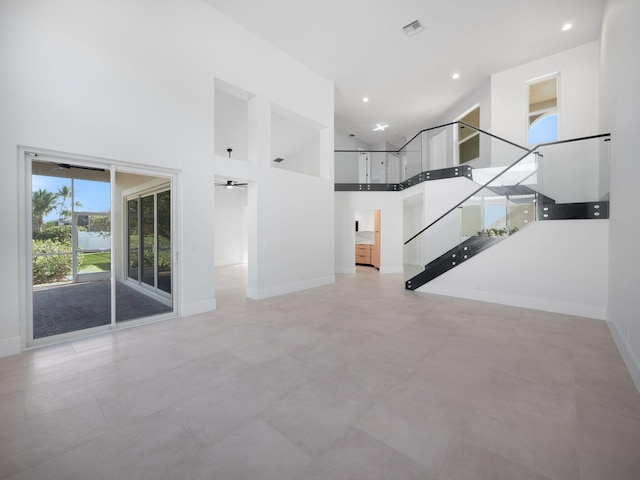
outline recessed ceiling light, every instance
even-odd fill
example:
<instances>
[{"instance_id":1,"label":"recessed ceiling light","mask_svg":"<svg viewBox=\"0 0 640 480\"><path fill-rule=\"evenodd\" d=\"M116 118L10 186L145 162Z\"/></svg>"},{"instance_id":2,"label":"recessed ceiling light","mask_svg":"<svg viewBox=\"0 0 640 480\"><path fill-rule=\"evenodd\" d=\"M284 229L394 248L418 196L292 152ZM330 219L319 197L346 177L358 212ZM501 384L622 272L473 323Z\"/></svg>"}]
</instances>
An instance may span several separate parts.
<instances>
[{"instance_id":1,"label":"recessed ceiling light","mask_svg":"<svg viewBox=\"0 0 640 480\"><path fill-rule=\"evenodd\" d=\"M457 79L460 77L459 73L455 73L452 75L452 79L456 80Z\"/></svg>"},{"instance_id":2,"label":"recessed ceiling light","mask_svg":"<svg viewBox=\"0 0 640 480\"><path fill-rule=\"evenodd\" d=\"M375 128L373 128L373 131L383 131L390 125L386 124L381 124L379 122Z\"/></svg>"},{"instance_id":3,"label":"recessed ceiling light","mask_svg":"<svg viewBox=\"0 0 640 480\"><path fill-rule=\"evenodd\" d=\"M424 29L418 20L416 20L405 26L404 25L403 29L406 35L410 37L418 33Z\"/></svg>"},{"instance_id":4,"label":"recessed ceiling light","mask_svg":"<svg viewBox=\"0 0 640 480\"><path fill-rule=\"evenodd\" d=\"M367 102L369 101L369 98L365 96L365 97L362 98L362 101L366 103Z\"/></svg>"},{"instance_id":5,"label":"recessed ceiling light","mask_svg":"<svg viewBox=\"0 0 640 480\"><path fill-rule=\"evenodd\" d=\"M567 31L571 29L572 28L572 24L568 23L567 23L563 25L562 30L563 31Z\"/></svg>"}]
</instances>

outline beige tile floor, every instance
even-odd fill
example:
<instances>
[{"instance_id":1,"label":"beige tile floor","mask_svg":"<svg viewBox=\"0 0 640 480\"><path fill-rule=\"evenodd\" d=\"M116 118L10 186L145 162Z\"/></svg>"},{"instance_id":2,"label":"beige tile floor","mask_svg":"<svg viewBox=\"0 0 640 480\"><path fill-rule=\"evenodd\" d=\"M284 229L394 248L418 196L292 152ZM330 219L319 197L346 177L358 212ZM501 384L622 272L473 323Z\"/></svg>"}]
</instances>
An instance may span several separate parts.
<instances>
[{"instance_id":1,"label":"beige tile floor","mask_svg":"<svg viewBox=\"0 0 640 480\"><path fill-rule=\"evenodd\" d=\"M217 312L157 323L34 350L0 360L0 479L218 479L222 480L411 479L640 479L640 399L604 322L549 313L404 291L401 276L380 274L363 266L356 275L339 275L336 284L263 301L243 301L243 268L220 270Z\"/></svg>"}]
</instances>

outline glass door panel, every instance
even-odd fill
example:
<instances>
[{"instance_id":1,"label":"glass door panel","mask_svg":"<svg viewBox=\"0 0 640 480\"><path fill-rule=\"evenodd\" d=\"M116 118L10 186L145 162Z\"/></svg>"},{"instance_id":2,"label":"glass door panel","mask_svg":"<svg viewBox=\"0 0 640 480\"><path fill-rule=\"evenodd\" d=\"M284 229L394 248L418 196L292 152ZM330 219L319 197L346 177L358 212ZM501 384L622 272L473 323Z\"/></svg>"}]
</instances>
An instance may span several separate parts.
<instances>
[{"instance_id":1,"label":"glass door panel","mask_svg":"<svg viewBox=\"0 0 640 480\"><path fill-rule=\"evenodd\" d=\"M172 249L171 226L171 190L166 186L159 186L155 191L145 190L139 193L131 193L125 199L127 226L125 241L127 248L126 269L126 282L118 282L116 288L116 323L160 314L169 313L173 310L172 297ZM150 183L160 183L161 178L119 173L117 178L127 185L138 184L142 190Z\"/></svg>"},{"instance_id":2,"label":"glass door panel","mask_svg":"<svg viewBox=\"0 0 640 480\"><path fill-rule=\"evenodd\" d=\"M158 259L157 266L157 275L158 273L157 284L158 288L164 292L171 293L172 280L171 263L172 256L171 251L171 195L170 191L158 192L157 199L157 255Z\"/></svg>"},{"instance_id":3,"label":"glass door panel","mask_svg":"<svg viewBox=\"0 0 640 480\"><path fill-rule=\"evenodd\" d=\"M111 274L110 219L110 172L106 169L78 164L60 163L56 161L32 161L32 219L33 223L32 244L33 251L32 268L32 317L30 341L111 324L111 293L110 278Z\"/></svg>"},{"instance_id":4,"label":"glass door panel","mask_svg":"<svg viewBox=\"0 0 640 480\"><path fill-rule=\"evenodd\" d=\"M127 216L128 222L127 243L128 247L127 268L128 269L127 276L132 279L137 280L139 279L139 233L138 229L139 217L138 199L135 199L127 201Z\"/></svg>"},{"instance_id":5,"label":"glass door panel","mask_svg":"<svg viewBox=\"0 0 640 480\"><path fill-rule=\"evenodd\" d=\"M155 198L152 194L151 196L141 197L142 227L143 243L142 250L143 258L141 262L143 266L142 273L142 282L148 285L155 287L155 213L154 202Z\"/></svg>"}]
</instances>

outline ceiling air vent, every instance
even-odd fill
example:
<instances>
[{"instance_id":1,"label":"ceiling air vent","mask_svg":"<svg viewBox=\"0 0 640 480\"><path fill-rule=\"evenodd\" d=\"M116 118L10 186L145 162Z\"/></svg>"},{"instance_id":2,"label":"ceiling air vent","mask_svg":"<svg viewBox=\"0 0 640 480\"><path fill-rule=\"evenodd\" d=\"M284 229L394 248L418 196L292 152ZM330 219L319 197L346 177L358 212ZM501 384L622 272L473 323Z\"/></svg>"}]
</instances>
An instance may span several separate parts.
<instances>
[{"instance_id":1,"label":"ceiling air vent","mask_svg":"<svg viewBox=\"0 0 640 480\"><path fill-rule=\"evenodd\" d=\"M284 159L280 157L278 157L273 160L273 161L277 163L279 163L283 161Z\"/></svg>"},{"instance_id":2,"label":"ceiling air vent","mask_svg":"<svg viewBox=\"0 0 640 480\"><path fill-rule=\"evenodd\" d=\"M418 20L417 20L403 27L403 29L406 35L410 37L418 33L424 29Z\"/></svg>"}]
</instances>

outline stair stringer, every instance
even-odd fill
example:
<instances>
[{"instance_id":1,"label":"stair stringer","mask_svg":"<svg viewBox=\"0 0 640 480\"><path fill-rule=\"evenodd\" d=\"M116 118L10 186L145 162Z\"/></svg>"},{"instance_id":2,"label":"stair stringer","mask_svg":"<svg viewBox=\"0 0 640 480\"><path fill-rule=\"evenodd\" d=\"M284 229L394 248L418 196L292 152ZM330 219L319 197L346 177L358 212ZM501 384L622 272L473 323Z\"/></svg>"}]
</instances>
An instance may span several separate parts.
<instances>
[{"instance_id":1,"label":"stair stringer","mask_svg":"<svg viewBox=\"0 0 640 480\"><path fill-rule=\"evenodd\" d=\"M599 319L606 319L608 267L608 235L609 221L575 220L558 220L551 222L537 222L487 249L415 290L415 292L445 295Z\"/></svg>"}]
</instances>

